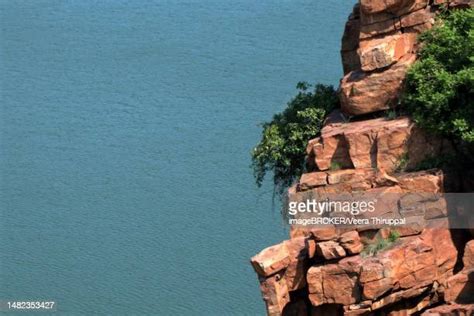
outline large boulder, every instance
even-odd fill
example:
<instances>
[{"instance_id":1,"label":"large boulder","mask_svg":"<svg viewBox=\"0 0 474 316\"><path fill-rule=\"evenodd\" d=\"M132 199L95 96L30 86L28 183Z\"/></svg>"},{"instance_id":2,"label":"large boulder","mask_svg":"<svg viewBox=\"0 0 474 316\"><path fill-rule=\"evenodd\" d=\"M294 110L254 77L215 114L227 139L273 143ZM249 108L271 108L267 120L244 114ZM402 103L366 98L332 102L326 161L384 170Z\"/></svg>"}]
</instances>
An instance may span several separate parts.
<instances>
[{"instance_id":1,"label":"large boulder","mask_svg":"<svg viewBox=\"0 0 474 316\"><path fill-rule=\"evenodd\" d=\"M360 59L361 69L367 72L374 71L374 70L388 67L394 64L404 56L410 53L414 53L417 34L413 32L409 33L399 33L381 38L365 40L360 41L358 55L359 53Z\"/></svg>"},{"instance_id":2,"label":"large boulder","mask_svg":"<svg viewBox=\"0 0 474 316\"><path fill-rule=\"evenodd\" d=\"M263 250L258 254L251 258L251 263L257 273L262 276L266 277L274 274L284 269L289 265L290 261L290 255L286 243L280 243L280 244L269 247Z\"/></svg>"},{"instance_id":3,"label":"large boulder","mask_svg":"<svg viewBox=\"0 0 474 316\"><path fill-rule=\"evenodd\" d=\"M354 71L346 75L342 80L340 86L341 109L347 114L353 116L394 108L397 104L403 83L408 69L416 60L416 56L412 54L403 57L400 61L384 71L380 72L374 72ZM368 63L368 67L375 65Z\"/></svg>"}]
</instances>

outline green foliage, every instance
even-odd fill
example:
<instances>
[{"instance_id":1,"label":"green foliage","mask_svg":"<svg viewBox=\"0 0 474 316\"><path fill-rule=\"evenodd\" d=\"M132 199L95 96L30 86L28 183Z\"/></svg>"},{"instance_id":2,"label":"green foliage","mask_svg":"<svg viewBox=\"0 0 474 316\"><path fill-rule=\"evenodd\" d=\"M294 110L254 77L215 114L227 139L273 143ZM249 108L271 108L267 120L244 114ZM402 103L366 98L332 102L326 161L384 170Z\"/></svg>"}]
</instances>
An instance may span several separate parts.
<instances>
[{"instance_id":1,"label":"green foliage","mask_svg":"<svg viewBox=\"0 0 474 316\"><path fill-rule=\"evenodd\" d=\"M427 170L437 168L442 168L445 166L451 166L455 160L457 158L453 155L443 155L441 156L430 156L426 158L419 163L411 170L409 171L416 171Z\"/></svg>"},{"instance_id":2,"label":"green foliage","mask_svg":"<svg viewBox=\"0 0 474 316\"><path fill-rule=\"evenodd\" d=\"M387 240L386 239L378 238L375 242L367 245L366 246L362 252L362 255L365 256L373 256L377 254L379 252L388 247L389 244Z\"/></svg>"},{"instance_id":3,"label":"green foliage","mask_svg":"<svg viewBox=\"0 0 474 316\"><path fill-rule=\"evenodd\" d=\"M400 160L399 160L396 168L395 169L396 173L397 172L405 171L407 167L409 160L409 156L408 152L405 152L400 158Z\"/></svg>"},{"instance_id":4,"label":"green foliage","mask_svg":"<svg viewBox=\"0 0 474 316\"><path fill-rule=\"evenodd\" d=\"M342 169L342 165L338 162L332 161L330 165L330 170L333 171Z\"/></svg>"},{"instance_id":5,"label":"green foliage","mask_svg":"<svg viewBox=\"0 0 474 316\"><path fill-rule=\"evenodd\" d=\"M304 81L297 84L298 93L288 104L284 111L275 115L272 121L263 124L263 129L261 141L252 151L252 164L256 181L260 187L267 172L273 172L273 182L280 193L287 187L292 184L295 178L301 175L304 169L305 150L308 140L317 136L321 130L323 121L327 114L338 105L338 98L334 87L320 84L315 85L313 91L308 90L311 86Z\"/></svg>"},{"instance_id":6,"label":"green foliage","mask_svg":"<svg viewBox=\"0 0 474 316\"><path fill-rule=\"evenodd\" d=\"M388 237L388 241L391 243L393 243L397 241L400 237L400 233L398 231L394 230L390 231L390 233Z\"/></svg>"},{"instance_id":7,"label":"green foliage","mask_svg":"<svg viewBox=\"0 0 474 316\"><path fill-rule=\"evenodd\" d=\"M403 103L404 107L419 125L433 132L469 143L474 143L474 9L447 11L440 16L434 28L424 33L419 37L422 47L419 53L419 59L408 72Z\"/></svg>"},{"instance_id":8,"label":"green foliage","mask_svg":"<svg viewBox=\"0 0 474 316\"><path fill-rule=\"evenodd\" d=\"M397 118L398 116L397 112L395 111L397 110L392 109L391 110L387 110L385 114L386 115L386 119L389 120L393 120Z\"/></svg>"},{"instance_id":9,"label":"green foliage","mask_svg":"<svg viewBox=\"0 0 474 316\"><path fill-rule=\"evenodd\" d=\"M396 242L400 237L400 233L397 231L390 231L389 235L386 239L378 237L377 238L373 243L370 243L366 245L361 253L361 255L365 257L370 256L374 256L380 252L387 249L388 248Z\"/></svg>"}]
</instances>

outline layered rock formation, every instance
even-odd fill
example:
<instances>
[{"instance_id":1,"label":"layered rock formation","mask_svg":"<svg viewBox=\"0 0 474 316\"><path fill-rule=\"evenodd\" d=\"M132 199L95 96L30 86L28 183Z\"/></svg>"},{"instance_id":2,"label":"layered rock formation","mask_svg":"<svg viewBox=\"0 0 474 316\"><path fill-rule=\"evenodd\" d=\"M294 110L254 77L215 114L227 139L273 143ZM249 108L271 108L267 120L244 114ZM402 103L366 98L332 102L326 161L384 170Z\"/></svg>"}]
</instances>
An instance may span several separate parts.
<instances>
[{"instance_id":1,"label":"layered rock formation","mask_svg":"<svg viewBox=\"0 0 474 316\"><path fill-rule=\"evenodd\" d=\"M387 1L361 0L354 9L347 22L341 48L342 61L345 75L341 82L341 102L343 112L349 115L359 115L388 109L396 106L406 72L409 66L413 64L416 59L417 41L417 35L433 26L435 14L440 5L454 6L468 6L472 1L466 0L453 1L405 0L391 0Z\"/></svg>"},{"instance_id":2,"label":"layered rock formation","mask_svg":"<svg viewBox=\"0 0 474 316\"><path fill-rule=\"evenodd\" d=\"M250 259L257 274L263 298L269 315L474 315L474 239L469 231L447 229L448 203L442 193L462 190L462 179L437 169L409 172L427 158L450 154L455 150L449 141L429 135L417 127L408 116L390 120L383 118L346 121L348 117L363 115L396 107L407 69L416 59L417 35L433 25L435 15L440 6L461 7L470 5L470 1L414 0L360 0L347 21L341 51L344 74L340 88L341 110L333 113L328 117L319 137L308 141L307 152L308 170L288 192L289 202L301 202L310 198L352 201L368 198L376 202L374 214L394 219L401 217L412 219L407 224L394 229L382 224L359 225L355 227L333 225L315 226L291 226L290 239L265 249ZM364 218L363 214L350 214L354 218ZM376 251L367 251L375 245Z\"/></svg>"},{"instance_id":3,"label":"layered rock formation","mask_svg":"<svg viewBox=\"0 0 474 316\"><path fill-rule=\"evenodd\" d=\"M400 238L393 244L374 255L363 254L364 247L389 236L391 229L383 225L359 226L353 229L327 226L323 229L292 226L290 239L267 249L250 259L259 277L262 292L269 315L290 315L292 311L298 315L369 315L381 311L395 315L409 315L441 302L457 304L474 303L474 240L469 241L462 250L458 243L473 237L461 231L453 232L445 228L426 228L421 221L434 218L440 218L448 212L445 200L432 198L446 188L445 175L441 170L433 170L390 175L370 168L317 172L303 175L299 183L290 190L291 201L304 200L307 194L325 196L329 192L339 195L349 194L362 189L366 195L374 191L382 202L375 210L384 214L388 212L406 213L415 212L416 220L413 224L396 228ZM395 192L396 199L392 199L390 194ZM458 257L463 253L462 262Z\"/></svg>"}]
</instances>

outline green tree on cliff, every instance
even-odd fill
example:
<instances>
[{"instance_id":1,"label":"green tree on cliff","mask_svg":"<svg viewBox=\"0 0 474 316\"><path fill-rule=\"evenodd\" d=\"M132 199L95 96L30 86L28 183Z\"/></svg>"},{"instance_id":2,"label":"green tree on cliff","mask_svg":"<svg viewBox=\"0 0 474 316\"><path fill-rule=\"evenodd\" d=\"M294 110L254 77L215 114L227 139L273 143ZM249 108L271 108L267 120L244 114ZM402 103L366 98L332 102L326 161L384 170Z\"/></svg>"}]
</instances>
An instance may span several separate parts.
<instances>
[{"instance_id":1,"label":"green tree on cliff","mask_svg":"<svg viewBox=\"0 0 474 316\"><path fill-rule=\"evenodd\" d=\"M317 136L321 130L323 121L327 114L338 105L337 93L333 87L320 84L315 85L313 91L309 90L310 86L303 81L297 84L298 93L288 104L284 111L275 115L272 121L263 124L263 129L261 141L252 151L252 164L257 185L261 185L267 172L273 172L273 181L278 192L282 193L285 188L292 184L295 178L301 175L304 169L305 151L308 140Z\"/></svg>"},{"instance_id":2,"label":"green tree on cliff","mask_svg":"<svg viewBox=\"0 0 474 316\"><path fill-rule=\"evenodd\" d=\"M433 28L420 36L421 48L419 52L419 59L409 71L407 75L405 94L403 100L404 109L410 114L419 125L436 133L469 143L474 143L474 9L448 11L442 14Z\"/></svg>"}]
</instances>

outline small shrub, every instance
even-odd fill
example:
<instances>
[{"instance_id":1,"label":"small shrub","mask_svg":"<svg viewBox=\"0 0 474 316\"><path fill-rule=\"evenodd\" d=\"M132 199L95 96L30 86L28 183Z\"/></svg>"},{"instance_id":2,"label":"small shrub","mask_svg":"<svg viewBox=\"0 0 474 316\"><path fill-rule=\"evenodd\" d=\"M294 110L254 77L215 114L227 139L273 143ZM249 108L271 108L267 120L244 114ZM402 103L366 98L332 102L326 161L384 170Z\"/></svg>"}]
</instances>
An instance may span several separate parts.
<instances>
[{"instance_id":1,"label":"small shrub","mask_svg":"<svg viewBox=\"0 0 474 316\"><path fill-rule=\"evenodd\" d=\"M332 161L330 165L330 170L333 171L342 169L342 165L338 162Z\"/></svg>"},{"instance_id":2,"label":"small shrub","mask_svg":"<svg viewBox=\"0 0 474 316\"><path fill-rule=\"evenodd\" d=\"M320 84L315 85L313 91L308 90L311 86L303 81L297 84L298 94L287 104L287 108L282 112L275 115L272 121L263 124L263 129L261 141L252 151L252 164L257 185L260 186L268 172L273 172L273 181L278 192L282 193L285 188L291 185L295 178L301 175L304 170L307 141L319 135L325 116L333 109L338 106L338 98L334 87Z\"/></svg>"},{"instance_id":3,"label":"small shrub","mask_svg":"<svg viewBox=\"0 0 474 316\"><path fill-rule=\"evenodd\" d=\"M388 239L390 243L394 243L396 241L400 238L400 233L397 231L392 230L391 232L390 230L390 233L388 237Z\"/></svg>"},{"instance_id":4,"label":"small shrub","mask_svg":"<svg viewBox=\"0 0 474 316\"><path fill-rule=\"evenodd\" d=\"M395 167L395 172L398 172L405 171L409 161L409 157L408 152L406 152L400 157L400 161L399 159L396 169Z\"/></svg>"},{"instance_id":5,"label":"small shrub","mask_svg":"<svg viewBox=\"0 0 474 316\"><path fill-rule=\"evenodd\" d=\"M385 116L386 114L386 119L389 120L393 120L397 118L398 116L397 112L395 112L397 111L393 109L391 110L386 111Z\"/></svg>"},{"instance_id":6,"label":"small shrub","mask_svg":"<svg viewBox=\"0 0 474 316\"><path fill-rule=\"evenodd\" d=\"M381 251L385 250L396 242L400 237L400 235L398 231L390 231L389 235L386 239L378 237L373 243L366 244L361 254L364 257L373 256L377 255Z\"/></svg>"}]
</instances>

